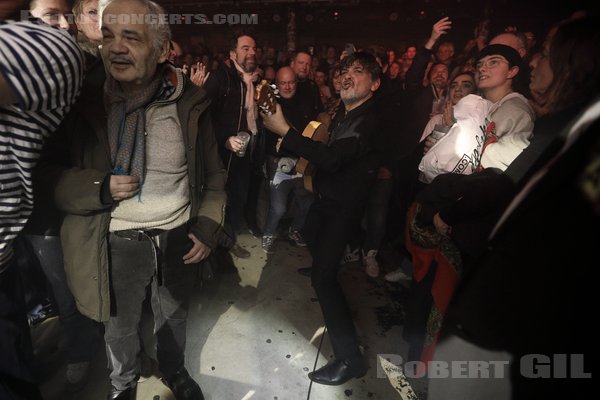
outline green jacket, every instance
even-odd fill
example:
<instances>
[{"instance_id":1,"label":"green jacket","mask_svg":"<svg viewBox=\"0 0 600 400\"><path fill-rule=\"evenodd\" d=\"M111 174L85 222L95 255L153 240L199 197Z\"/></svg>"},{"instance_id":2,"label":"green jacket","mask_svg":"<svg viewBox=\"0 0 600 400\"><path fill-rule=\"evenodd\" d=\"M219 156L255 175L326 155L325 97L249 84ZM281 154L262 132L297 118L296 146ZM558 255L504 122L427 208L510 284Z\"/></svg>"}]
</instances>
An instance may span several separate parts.
<instances>
[{"instance_id":1,"label":"green jacket","mask_svg":"<svg viewBox=\"0 0 600 400\"><path fill-rule=\"evenodd\" d=\"M110 314L109 258L108 237L112 205L103 204L101 200L102 184L112 169L107 134L107 116L103 101L103 96L97 84L83 89L81 97L56 133L45 144L36 179L40 190L53 196L56 206L65 213L61 231L61 240L68 283L81 313L97 321L107 321ZM171 70L171 76L176 76L179 85L183 84L183 91L176 101L178 114L184 136L188 171L191 213L187 229L214 250L222 227L226 197L224 189L226 174L219 156L208 107L210 103L205 91L197 87L178 71Z\"/></svg>"}]
</instances>

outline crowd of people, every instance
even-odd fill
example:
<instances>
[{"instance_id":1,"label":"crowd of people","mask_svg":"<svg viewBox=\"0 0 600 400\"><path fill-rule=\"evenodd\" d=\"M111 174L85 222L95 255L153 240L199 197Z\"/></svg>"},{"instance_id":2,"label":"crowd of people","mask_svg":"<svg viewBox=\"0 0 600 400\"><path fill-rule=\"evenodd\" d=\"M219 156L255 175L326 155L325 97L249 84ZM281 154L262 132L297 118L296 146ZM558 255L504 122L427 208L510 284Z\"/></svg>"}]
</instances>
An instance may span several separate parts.
<instances>
[{"instance_id":1,"label":"crowd of people","mask_svg":"<svg viewBox=\"0 0 600 400\"><path fill-rule=\"evenodd\" d=\"M589 275L595 236L582 233L580 225L598 228L599 188L598 94L600 86L599 17L580 12L549 28L545 40L536 45L533 34L510 28L490 37L484 22L457 56L454 43L442 39L453 27L449 16L434 23L423 45L409 45L401 52L376 46L323 46L322 55L314 54L313 47L292 52L260 47L252 32L232 32L228 49L213 54L173 38L165 19L124 20L107 15L164 15L163 7L149 0L77 0L71 8L65 0L11 0L0 5L0 398L41 400L32 368L33 355L22 285L21 264L35 261L51 287L68 345L66 378L73 391L81 390L87 376L94 348L104 337L111 385L107 399L134 399L141 366L140 319L147 292L153 309L159 371L177 399L205 399L199 385L185 368L186 321L190 297L203 269L225 261L224 253L243 260L251 255L236 239L244 232L259 237L265 254L276 254L281 238L309 250L313 265L298 271L311 279L329 334L335 359L308 375L315 384L338 385L365 375L368 367L337 272L345 262L360 260L366 278L408 283L409 290L403 335L409 345L407 360L427 362L468 357L480 361L495 351L512 354L510 388L500 388L486 380L465 384L453 379L432 381L429 398L530 398L564 388L569 381L528 379L519 373L518 357L530 354L590 354L591 333L584 316L593 291ZM405 259L396 270L382 271L377 254L386 244L395 248ZM313 130L326 131L325 141L310 138ZM21 10L29 8L30 18L23 21ZM264 96L271 91L278 92L277 100ZM397 343L389 343L391 353L399 351Z\"/></svg>"}]
</instances>

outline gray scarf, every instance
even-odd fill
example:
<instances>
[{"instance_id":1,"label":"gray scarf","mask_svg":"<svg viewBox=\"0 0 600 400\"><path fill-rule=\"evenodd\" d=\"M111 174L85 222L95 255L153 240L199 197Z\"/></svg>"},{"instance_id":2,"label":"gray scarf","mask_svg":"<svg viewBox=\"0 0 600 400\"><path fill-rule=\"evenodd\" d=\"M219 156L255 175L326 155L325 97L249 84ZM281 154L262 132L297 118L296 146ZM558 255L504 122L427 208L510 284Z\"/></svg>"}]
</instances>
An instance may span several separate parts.
<instances>
[{"instance_id":1,"label":"gray scarf","mask_svg":"<svg viewBox=\"0 0 600 400\"><path fill-rule=\"evenodd\" d=\"M115 79L108 75L104 86L104 101L108 116L108 138L114 175L129 175L139 177L141 186L145 177L145 107L154 100L162 87L162 81L164 70L160 65L153 79L142 91L136 93L135 97L128 96L123 90Z\"/></svg>"}]
</instances>

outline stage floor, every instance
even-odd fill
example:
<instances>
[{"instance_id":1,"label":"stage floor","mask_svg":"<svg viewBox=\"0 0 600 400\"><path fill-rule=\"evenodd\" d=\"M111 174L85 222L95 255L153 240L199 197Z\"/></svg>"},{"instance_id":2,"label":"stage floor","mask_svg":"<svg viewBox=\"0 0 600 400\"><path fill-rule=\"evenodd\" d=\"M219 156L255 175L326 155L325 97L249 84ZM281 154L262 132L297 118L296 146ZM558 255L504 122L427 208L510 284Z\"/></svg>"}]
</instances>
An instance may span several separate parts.
<instances>
[{"instance_id":1,"label":"stage floor","mask_svg":"<svg viewBox=\"0 0 600 400\"><path fill-rule=\"evenodd\" d=\"M245 233L238 241L253 254L249 259L232 259L236 267L218 271L213 280L202 282L191 300L187 331L186 368L201 386L207 400L272 400L397 399L401 398L380 367L379 354L393 361L407 353L407 346L401 336L404 314L402 301L406 296L406 286L383 281L383 273L393 270L401 257L390 250L381 252L383 272L379 278L373 279L366 276L360 262L347 263L341 270L340 277L355 317L355 323L369 368L366 376L336 387L311 384L307 373L324 365L333 356L327 334L317 355L324 329L323 317L309 278L299 275L297 268L310 266L311 259L306 248L299 248L282 239L276 242L276 254L267 256L260 247L261 240ZM66 392L64 349L58 318L51 318L33 328L34 344L43 374L41 388L45 400L105 400L109 385L103 342L99 344L86 386L76 394ZM173 400L173 395L162 383L155 365L150 377L139 383L137 400ZM142 325L146 352L154 358L151 314L146 314Z\"/></svg>"}]
</instances>

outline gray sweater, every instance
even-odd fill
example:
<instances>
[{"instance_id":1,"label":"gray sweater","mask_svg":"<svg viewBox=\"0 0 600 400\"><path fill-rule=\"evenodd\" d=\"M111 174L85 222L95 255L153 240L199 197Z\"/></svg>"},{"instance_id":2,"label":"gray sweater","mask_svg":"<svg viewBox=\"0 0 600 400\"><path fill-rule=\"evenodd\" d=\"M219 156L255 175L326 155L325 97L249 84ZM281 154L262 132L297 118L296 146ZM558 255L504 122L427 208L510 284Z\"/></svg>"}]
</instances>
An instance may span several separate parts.
<instances>
[{"instance_id":1,"label":"gray sweater","mask_svg":"<svg viewBox=\"0 0 600 400\"><path fill-rule=\"evenodd\" d=\"M122 201L111 211L110 231L133 229L161 229L168 230L182 225L190 219L190 205L189 186L185 148L181 126L177 113L176 102L183 92L183 77L180 77L175 91L168 99L152 103L146 110L146 176L140 194Z\"/></svg>"}]
</instances>

